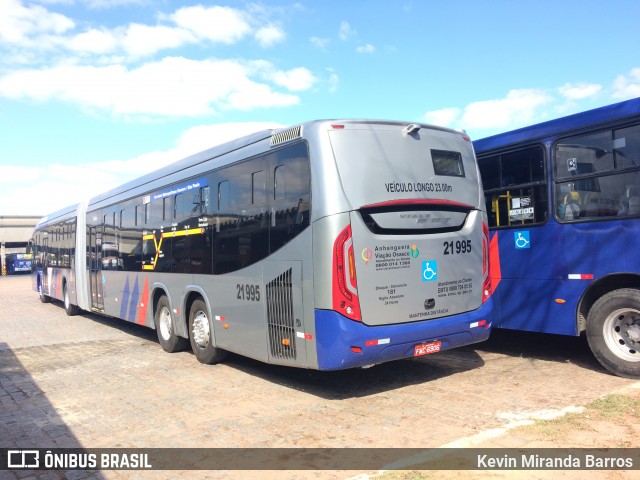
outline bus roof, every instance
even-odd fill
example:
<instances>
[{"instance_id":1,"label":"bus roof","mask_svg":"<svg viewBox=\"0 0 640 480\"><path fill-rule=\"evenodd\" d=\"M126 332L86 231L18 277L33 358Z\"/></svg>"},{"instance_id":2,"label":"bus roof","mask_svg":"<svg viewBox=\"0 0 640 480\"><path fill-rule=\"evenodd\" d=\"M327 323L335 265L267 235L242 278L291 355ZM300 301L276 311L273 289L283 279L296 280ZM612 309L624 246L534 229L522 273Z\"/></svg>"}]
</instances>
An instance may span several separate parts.
<instances>
[{"instance_id":1,"label":"bus roof","mask_svg":"<svg viewBox=\"0 0 640 480\"><path fill-rule=\"evenodd\" d=\"M51 222L56 222L65 218L66 217L70 217L75 214L79 205L78 203L71 205L50 214L40 219L34 228L37 230L42 227Z\"/></svg>"},{"instance_id":2,"label":"bus roof","mask_svg":"<svg viewBox=\"0 0 640 480\"><path fill-rule=\"evenodd\" d=\"M146 185L151 189L157 187L152 184L162 178L174 174L242 148L270 138L279 134L283 134L304 127L339 124L406 125L416 125L422 128L444 131L467 135L462 131L420 123L396 121L364 119L324 119L304 122L280 129L269 129L260 131L241 137L194 154L165 166L91 198L88 203L89 209L93 206L105 202L114 197L135 190L139 190ZM220 167L227 161L221 160Z\"/></svg>"},{"instance_id":3,"label":"bus roof","mask_svg":"<svg viewBox=\"0 0 640 480\"><path fill-rule=\"evenodd\" d=\"M630 100L590 110L541 123L495 135L474 141L474 147L477 153L495 149L522 142L534 141L554 135L559 135L569 130L573 131L599 124L603 124L615 120L619 120L629 116L636 115L640 112L640 97Z\"/></svg>"},{"instance_id":4,"label":"bus roof","mask_svg":"<svg viewBox=\"0 0 640 480\"><path fill-rule=\"evenodd\" d=\"M189 156L146 174L108 191L91 198L89 205L95 204L138 187L145 185L165 176L172 174L206 161L268 138L272 135L273 130L262 130L213 147Z\"/></svg>"}]
</instances>

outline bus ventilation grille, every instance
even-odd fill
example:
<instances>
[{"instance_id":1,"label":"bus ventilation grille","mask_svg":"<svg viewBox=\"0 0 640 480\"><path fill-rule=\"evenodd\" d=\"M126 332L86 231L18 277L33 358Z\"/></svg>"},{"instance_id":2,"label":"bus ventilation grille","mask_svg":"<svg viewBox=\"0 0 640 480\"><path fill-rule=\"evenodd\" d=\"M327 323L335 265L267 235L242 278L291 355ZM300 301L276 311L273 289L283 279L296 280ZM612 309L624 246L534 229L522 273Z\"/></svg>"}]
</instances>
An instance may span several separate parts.
<instances>
[{"instance_id":1,"label":"bus ventilation grille","mask_svg":"<svg viewBox=\"0 0 640 480\"><path fill-rule=\"evenodd\" d=\"M272 357L283 359L296 359L296 335L294 325L293 303L292 292L292 268L277 277L266 285L267 305L267 315L269 334L270 349Z\"/></svg>"},{"instance_id":2,"label":"bus ventilation grille","mask_svg":"<svg viewBox=\"0 0 640 480\"><path fill-rule=\"evenodd\" d=\"M270 146L280 145L281 144L292 141L296 139L301 138L302 134L302 127L301 125L273 134L271 138Z\"/></svg>"}]
</instances>

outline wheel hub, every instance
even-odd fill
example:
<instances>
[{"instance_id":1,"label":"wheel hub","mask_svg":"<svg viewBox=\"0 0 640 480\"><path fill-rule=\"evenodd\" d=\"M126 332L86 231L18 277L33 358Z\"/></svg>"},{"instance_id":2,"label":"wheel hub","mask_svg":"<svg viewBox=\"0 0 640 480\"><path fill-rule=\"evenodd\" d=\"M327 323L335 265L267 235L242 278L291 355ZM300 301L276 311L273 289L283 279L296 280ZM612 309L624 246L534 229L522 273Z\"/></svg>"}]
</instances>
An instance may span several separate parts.
<instances>
[{"instance_id":1,"label":"wheel hub","mask_svg":"<svg viewBox=\"0 0 640 480\"><path fill-rule=\"evenodd\" d=\"M640 311L633 309L627 308L617 310L610 313L607 317L603 325L603 336L606 343L609 348L615 355L624 360L632 362L640 362Z\"/></svg>"},{"instance_id":2,"label":"wheel hub","mask_svg":"<svg viewBox=\"0 0 640 480\"><path fill-rule=\"evenodd\" d=\"M626 330L626 335L629 339L631 341L637 344L638 343L640 342L640 326L636 323L631 324Z\"/></svg>"},{"instance_id":3,"label":"wheel hub","mask_svg":"<svg viewBox=\"0 0 640 480\"><path fill-rule=\"evenodd\" d=\"M202 349L206 348L209 344L210 340L210 331L208 317L202 312L198 312L194 318L193 323L193 330L192 332L193 338L197 346Z\"/></svg>"},{"instance_id":4,"label":"wheel hub","mask_svg":"<svg viewBox=\"0 0 640 480\"><path fill-rule=\"evenodd\" d=\"M168 340L170 339L172 331L172 325L171 316L168 308L163 308L160 313L159 320L159 326L161 335L163 339Z\"/></svg>"}]
</instances>

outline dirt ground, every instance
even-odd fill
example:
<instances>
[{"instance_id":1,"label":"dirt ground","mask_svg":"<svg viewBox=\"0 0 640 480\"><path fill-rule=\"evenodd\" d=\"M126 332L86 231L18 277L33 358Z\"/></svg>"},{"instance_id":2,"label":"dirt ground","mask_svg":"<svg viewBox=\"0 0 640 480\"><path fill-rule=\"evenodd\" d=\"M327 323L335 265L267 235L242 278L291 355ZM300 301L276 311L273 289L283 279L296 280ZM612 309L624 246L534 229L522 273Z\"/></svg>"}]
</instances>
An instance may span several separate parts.
<instances>
[{"instance_id":1,"label":"dirt ground","mask_svg":"<svg viewBox=\"0 0 640 480\"><path fill-rule=\"evenodd\" d=\"M525 448L538 449L576 448L599 449L619 448L624 449L640 449L640 385L636 384L622 389L589 403L578 412L565 414L552 420L537 420L531 424L510 429L495 437L480 443L468 438L470 446L486 448L515 449ZM637 465L634 470L535 470L519 471L515 470L469 471L393 471L357 476L351 478L362 480L366 478L378 480L430 480L434 479L459 480L470 478L493 479L525 479L548 480L559 478L581 480L585 478L607 480L638 479L640 475Z\"/></svg>"},{"instance_id":2,"label":"dirt ground","mask_svg":"<svg viewBox=\"0 0 640 480\"><path fill-rule=\"evenodd\" d=\"M40 304L28 277L14 278L0 277L0 291L0 447L44 448L59 447L110 448L114 447L265 448L392 448L573 446L640 447L637 416L630 410L616 418L601 418L580 410L606 395L619 392L637 399L640 394L637 381L611 376L597 364L583 339L496 330L488 342L406 361L393 362L369 368L336 372L318 372L267 365L232 354L225 363L213 366L199 365L191 352L167 354L159 347L154 330L90 314L67 317L59 303ZM163 472L103 471L82 476L34 477L122 479L176 478L256 479L340 479L392 475L389 479L474 478L556 478L560 472L547 471L515 472L382 472L364 469L360 471L251 471ZM574 412L587 416L578 427L564 426L560 434L548 438L527 424L541 418L553 419ZM632 478L638 472L588 472L588 477L610 480ZM585 478L585 471L561 473L568 478Z\"/></svg>"}]
</instances>

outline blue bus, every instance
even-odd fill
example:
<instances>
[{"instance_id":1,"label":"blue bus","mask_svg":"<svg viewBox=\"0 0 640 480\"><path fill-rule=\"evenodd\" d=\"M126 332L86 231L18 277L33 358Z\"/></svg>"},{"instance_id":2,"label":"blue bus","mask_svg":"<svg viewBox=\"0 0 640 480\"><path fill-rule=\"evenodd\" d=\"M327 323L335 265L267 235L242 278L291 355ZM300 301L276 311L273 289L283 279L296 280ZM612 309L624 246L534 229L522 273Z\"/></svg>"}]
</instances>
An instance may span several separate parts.
<instances>
[{"instance_id":1,"label":"blue bus","mask_svg":"<svg viewBox=\"0 0 640 480\"><path fill-rule=\"evenodd\" d=\"M9 275L23 273L30 273L32 265L32 257L30 254L20 253L15 254L7 254L5 258L7 269L7 274Z\"/></svg>"},{"instance_id":2,"label":"blue bus","mask_svg":"<svg viewBox=\"0 0 640 480\"><path fill-rule=\"evenodd\" d=\"M622 377L640 378L640 250L635 249L640 233L640 98L619 103L474 141L483 182L490 229L491 282L494 293L494 327L508 329L578 336L584 332L594 356L609 371Z\"/></svg>"}]
</instances>

